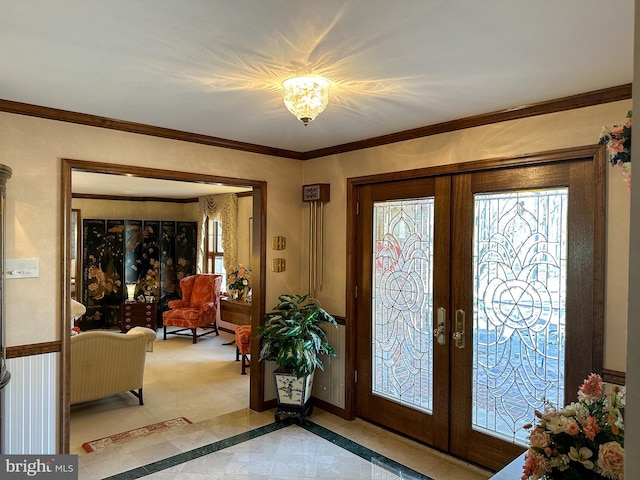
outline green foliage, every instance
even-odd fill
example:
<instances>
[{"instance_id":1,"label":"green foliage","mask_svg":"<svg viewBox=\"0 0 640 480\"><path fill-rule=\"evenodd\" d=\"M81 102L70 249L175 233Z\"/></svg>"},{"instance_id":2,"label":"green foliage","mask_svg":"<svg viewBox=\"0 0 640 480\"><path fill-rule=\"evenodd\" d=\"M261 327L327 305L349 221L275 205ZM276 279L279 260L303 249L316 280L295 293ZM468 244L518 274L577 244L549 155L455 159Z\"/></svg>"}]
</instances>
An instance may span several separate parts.
<instances>
[{"instance_id":1,"label":"green foliage","mask_svg":"<svg viewBox=\"0 0 640 480\"><path fill-rule=\"evenodd\" d=\"M319 356L324 355L328 357L335 355L335 349L329 344L327 336L321 325L328 323L337 326L335 318L324 310L316 299L306 295L279 295L279 303L274 307L274 311L266 315L264 325L259 327L259 337L261 341L260 361L275 361L278 369L282 371L293 372L299 378L311 373L317 368L323 369L323 364Z\"/></svg>"}]
</instances>

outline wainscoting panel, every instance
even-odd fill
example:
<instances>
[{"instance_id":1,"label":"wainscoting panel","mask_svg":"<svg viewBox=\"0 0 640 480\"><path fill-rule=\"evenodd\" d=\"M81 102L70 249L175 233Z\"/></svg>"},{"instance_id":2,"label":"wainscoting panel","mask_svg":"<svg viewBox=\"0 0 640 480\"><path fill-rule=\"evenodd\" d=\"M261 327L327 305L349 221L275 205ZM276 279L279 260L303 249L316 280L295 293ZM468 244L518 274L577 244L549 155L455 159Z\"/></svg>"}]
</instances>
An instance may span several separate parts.
<instances>
[{"instance_id":1,"label":"wainscoting panel","mask_svg":"<svg viewBox=\"0 0 640 480\"><path fill-rule=\"evenodd\" d=\"M336 328L329 326L325 330L328 336L329 342L335 349L336 355L329 360L323 358L324 371L316 370L312 394L317 398L340 408L345 408L345 398L346 394L345 387L345 357L346 329L344 325L340 325Z\"/></svg>"},{"instance_id":2,"label":"wainscoting panel","mask_svg":"<svg viewBox=\"0 0 640 480\"><path fill-rule=\"evenodd\" d=\"M5 443L5 454L51 454L56 453L56 432L58 404L58 376L59 352L6 359L6 365L11 374L11 380L4 390Z\"/></svg>"}]
</instances>

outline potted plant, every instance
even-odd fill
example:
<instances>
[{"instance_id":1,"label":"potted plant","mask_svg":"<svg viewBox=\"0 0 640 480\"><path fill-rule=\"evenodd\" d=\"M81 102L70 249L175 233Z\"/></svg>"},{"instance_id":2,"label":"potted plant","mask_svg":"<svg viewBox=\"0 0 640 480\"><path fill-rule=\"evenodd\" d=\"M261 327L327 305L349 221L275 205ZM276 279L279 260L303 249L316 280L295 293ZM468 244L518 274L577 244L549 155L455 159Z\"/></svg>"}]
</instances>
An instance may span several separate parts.
<instances>
[{"instance_id":1,"label":"potted plant","mask_svg":"<svg viewBox=\"0 0 640 480\"><path fill-rule=\"evenodd\" d=\"M335 356L335 351L328 341L327 333L320 327L324 324L337 325L335 318L324 310L318 301L308 295L286 294L278 297L279 302L265 318L265 324L259 327L259 338L261 342L260 361L273 361L277 364L274 374L276 390L278 395L278 408L276 412L276 422L282 414L299 417L302 421L312 411L309 402L315 368L323 369L322 356Z\"/></svg>"}]
</instances>

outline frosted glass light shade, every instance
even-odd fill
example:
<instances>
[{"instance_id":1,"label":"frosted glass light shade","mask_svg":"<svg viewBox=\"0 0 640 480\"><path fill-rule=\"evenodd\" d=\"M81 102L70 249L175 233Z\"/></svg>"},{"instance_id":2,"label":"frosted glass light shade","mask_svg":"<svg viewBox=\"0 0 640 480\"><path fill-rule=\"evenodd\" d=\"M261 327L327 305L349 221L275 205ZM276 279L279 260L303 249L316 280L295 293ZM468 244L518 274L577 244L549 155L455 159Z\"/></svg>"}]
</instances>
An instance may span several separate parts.
<instances>
[{"instance_id":1,"label":"frosted glass light shade","mask_svg":"<svg viewBox=\"0 0 640 480\"><path fill-rule=\"evenodd\" d=\"M136 284L127 284L126 287L128 296L128 300L133 301L134 299Z\"/></svg>"},{"instance_id":2,"label":"frosted glass light shade","mask_svg":"<svg viewBox=\"0 0 640 480\"><path fill-rule=\"evenodd\" d=\"M288 79L283 82L284 98L285 105L290 112L303 122L305 126L326 108L329 98L329 82L319 77L296 77Z\"/></svg>"}]
</instances>

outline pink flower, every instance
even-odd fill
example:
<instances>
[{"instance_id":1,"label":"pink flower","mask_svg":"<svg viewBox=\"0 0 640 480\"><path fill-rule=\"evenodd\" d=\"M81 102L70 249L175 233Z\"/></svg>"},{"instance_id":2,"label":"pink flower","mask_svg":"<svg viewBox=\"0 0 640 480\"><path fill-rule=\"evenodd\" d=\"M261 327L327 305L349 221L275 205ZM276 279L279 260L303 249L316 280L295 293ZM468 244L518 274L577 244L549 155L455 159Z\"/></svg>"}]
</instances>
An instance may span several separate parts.
<instances>
[{"instance_id":1,"label":"pink flower","mask_svg":"<svg viewBox=\"0 0 640 480\"><path fill-rule=\"evenodd\" d=\"M550 438L548 432L547 434L543 428L537 427L531 432L530 437L530 443L532 447L536 447L543 448L548 446L550 442Z\"/></svg>"},{"instance_id":2,"label":"pink flower","mask_svg":"<svg viewBox=\"0 0 640 480\"><path fill-rule=\"evenodd\" d=\"M607 146L610 151L618 153L624 151L624 146L622 141L616 139L612 139L607 145Z\"/></svg>"},{"instance_id":3,"label":"pink flower","mask_svg":"<svg viewBox=\"0 0 640 480\"><path fill-rule=\"evenodd\" d=\"M536 457L529 452L525 455L525 463L523 467L523 475L520 480L528 480L536 471L538 462Z\"/></svg>"},{"instance_id":4,"label":"pink flower","mask_svg":"<svg viewBox=\"0 0 640 480\"><path fill-rule=\"evenodd\" d=\"M595 417L589 415L582 423L584 435L590 440L594 440L596 435L600 432L600 428Z\"/></svg>"},{"instance_id":5,"label":"pink flower","mask_svg":"<svg viewBox=\"0 0 640 480\"><path fill-rule=\"evenodd\" d=\"M601 397L603 393L603 384L602 379L599 374L591 373L579 388L579 394L582 394L586 399L590 400L597 399Z\"/></svg>"},{"instance_id":6,"label":"pink flower","mask_svg":"<svg viewBox=\"0 0 640 480\"><path fill-rule=\"evenodd\" d=\"M624 471L624 449L618 442L609 442L601 445L600 444L598 456L598 465L603 471L607 477L611 477L611 474L616 475L622 475Z\"/></svg>"},{"instance_id":7,"label":"pink flower","mask_svg":"<svg viewBox=\"0 0 640 480\"><path fill-rule=\"evenodd\" d=\"M580 430L578 425L577 422L573 421L571 422L565 426L564 431L566 433L573 436L579 434Z\"/></svg>"}]
</instances>

